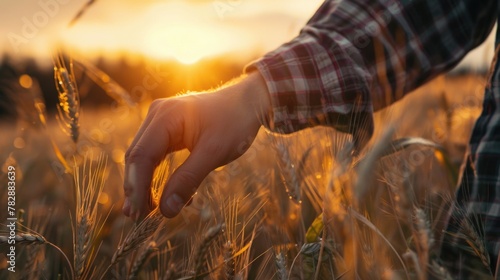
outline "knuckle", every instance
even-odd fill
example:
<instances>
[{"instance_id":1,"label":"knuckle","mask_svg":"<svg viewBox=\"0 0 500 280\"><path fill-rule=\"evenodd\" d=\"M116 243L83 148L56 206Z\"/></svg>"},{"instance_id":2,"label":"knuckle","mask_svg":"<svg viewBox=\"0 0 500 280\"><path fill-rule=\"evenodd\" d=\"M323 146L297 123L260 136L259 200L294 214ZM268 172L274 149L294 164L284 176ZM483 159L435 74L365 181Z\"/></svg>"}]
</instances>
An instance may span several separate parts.
<instances>
[{"instance_id":1,"label":"knuckle","mask_svg":"<svg viewBox=\"0 0 500 280\"><path fill-rule=\"evenodd\" d=\"M163 103L163 99L156 99L152 101L150 105L150 107L151 109L159 107L161 103L162 104Z\"/></svg>"},{"instance_id":2,"label":"knuckle","mask_svg":"<svg viewBox=\"0 0 500 280\"><path fill-rule=\"evenodd\" d=\"M161 99L156 99L152 101L149 107L149 112L153 112L157 111L160 107L162 107L165 102L165 99L163 99L159 98Z\"/></svg>"},{"instance_id":3,"label":"knuckle","mask_svg":"<svg viewBox=\"0 0 500 280\"><path fill-rule=\"evenodd\" d=\"M226 164L236 157L231 152L232 150L227 144L222 141L210 141L204 148L204 152L206 155L211 157L213 163L210 167L215 169L219 166Z\"/></svg>"},{"instance_id":4,"label":"knuckle","mask_svg":"<svg viewBox=\"0 0 500 280\"><path fill-rule=\"evenodd\" d=\"M194 192L194 191L198 186L200 182L200 180L196 174L192 172L188 171L181 171L183 172L178 172L176 180L181 186L185 186L184 192L190 192L189 195L190 197Z\"/></svg>"},{"instance_id":5,"label":"knuckle","mask_svg":"<svg viewBox=\"0 0 500 280\"><path fill-rule=\"evenodd\" d=\"M129 164L138 162L144 159L145 155L146 155L144 147L138 144L133 147L129 148L125 154L125 162Z\"/></svg>"}]
</instances>

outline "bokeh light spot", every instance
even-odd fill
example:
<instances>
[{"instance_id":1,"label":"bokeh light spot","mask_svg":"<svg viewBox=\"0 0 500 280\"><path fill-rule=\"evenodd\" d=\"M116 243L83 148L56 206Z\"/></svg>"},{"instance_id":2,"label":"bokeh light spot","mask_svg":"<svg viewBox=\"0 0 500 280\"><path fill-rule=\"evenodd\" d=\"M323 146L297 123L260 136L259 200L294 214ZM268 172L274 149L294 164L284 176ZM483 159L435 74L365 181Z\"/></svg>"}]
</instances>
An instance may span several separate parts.
<instances>
[{"instance_id":1,"label":"bokeh light spot","mask_svg":"<svg viewBox=\"0 0 500 280\"><path fill-rule=\"evenodd\" d=\"M28 75L25 74L21 75L19 79L19 83L22 87L27 89L31 88L33 83L32 78Z\"/></svg>"},{"instance_id":2,"label":"bokeh light spot","mask_svg":"<svg viewBox=\"0 0 500 280\"><path fill-rule=\"evenodd\" d=\"M99 195L98 203L99 202L101 204L106 205L109 201L109 195L107 193L103 192Z\"/></svg>"},{"instance_id":3,"label":"bokeh light spot","mask_svg":"<svg viewBox=\"0 0 500 280\"><path fill-rule=\"evenodd\" d=\"M124 151L121 149L114 149L112 152L112 158L114 162L119 163L123 163L124 159L124 155L125 155Z\"/></svg>"},{"instance_id":4,"label":"bokeh light spot","mask_svg":"<svg viewBox=\"0 0 500 280\"><path fill-rule=\"evenodd\" d=\"M25 146L25 142L23 138L21 137L16 137L14 140L13 144L15 148L19 149L23 149Z\"/></svg>"}]
</instances>

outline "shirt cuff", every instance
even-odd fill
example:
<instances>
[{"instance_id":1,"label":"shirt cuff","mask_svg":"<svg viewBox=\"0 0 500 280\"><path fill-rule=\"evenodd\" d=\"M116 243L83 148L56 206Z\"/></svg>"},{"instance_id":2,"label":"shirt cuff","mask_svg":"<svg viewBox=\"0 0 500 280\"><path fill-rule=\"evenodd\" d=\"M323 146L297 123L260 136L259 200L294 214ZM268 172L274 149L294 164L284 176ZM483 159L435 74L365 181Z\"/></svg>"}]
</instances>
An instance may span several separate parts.
<instances>
[{"instance_id":1,"label":"shirt cuff","mask_svg":"<svg viewBox=\"0 0 500 280\"><path fill-rule=\"evenodd\" d=\"M272 105L273 116L271 121L267 126L270 130L281 133L291 133L309 127L317 125L325 125L333 127L340 131L353 134L355 141L362 141L357 138L361 135L369 138L373 132L373 109L369 95L367 74L352 57L356 54L353 49L351 55L346 54L349 47L338 42L346 41L339 35L334 36L336 42L329 43L327 48L305 30L300 36L246 66L245 72L258 70L266 82Z\"/></svg>"}]
</instances>

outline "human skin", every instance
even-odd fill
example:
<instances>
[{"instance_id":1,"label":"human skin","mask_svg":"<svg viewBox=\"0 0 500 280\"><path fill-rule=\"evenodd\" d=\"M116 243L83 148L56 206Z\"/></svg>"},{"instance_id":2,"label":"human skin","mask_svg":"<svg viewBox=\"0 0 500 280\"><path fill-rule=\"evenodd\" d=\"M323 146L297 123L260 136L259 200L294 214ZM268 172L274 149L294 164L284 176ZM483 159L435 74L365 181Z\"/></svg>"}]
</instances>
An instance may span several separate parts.
<instances>
[{"instance_id":1,"label":"human skin","mask_svg":"<svg viewBox=\"0 0 500 280\"><path fill-rule=\"evenodd\" d=\"M242 144L253 141L264 119L271 119L271 103L265 82L259 72L255 71L232 85L209 93L190 94L171 98L159 99L152 102L147 115L125 155L125 174L124 189L125 199L122 213L136 221L144 218L154 207L150 202L150 186L154 170L164 157L169 153L183 149L189 150L190 154L168 179L160 200L160 210L163 215L169 218L176 216L189 201L203 180L211 171L236 159L244 153L249 145L242 149Z\"/></svg>"}]
</instances>

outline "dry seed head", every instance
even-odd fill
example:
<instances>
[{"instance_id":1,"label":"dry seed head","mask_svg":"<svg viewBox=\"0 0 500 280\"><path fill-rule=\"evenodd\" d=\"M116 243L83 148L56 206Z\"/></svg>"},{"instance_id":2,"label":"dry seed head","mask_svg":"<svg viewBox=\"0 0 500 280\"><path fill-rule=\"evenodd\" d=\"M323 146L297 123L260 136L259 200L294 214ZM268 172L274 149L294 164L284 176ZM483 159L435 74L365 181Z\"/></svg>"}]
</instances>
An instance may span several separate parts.
<instances>
[{"instance_id":1,"label":"dry seed head","mask_svg":"<svg viewBox=\"0 0 500 280\"><path fill-rule=\"evenodd\" d=\"M138 257L134 262L132 266L129 279L137 279L139 273L141 269L149 258L156 252L158 251L158 247L154 241L151 241L142 251L140 255Z\"/></svg>"},{"instance_id":2,"label":"dry seed head","mask_svg":"<svg viewBox=\"0 0 500 280\"><path fill-rule=\"evenodd\" d=\"M430 223L425 212L421 209L419 208L415 208L415 224L418 235L418 243L419 241L427 252L432 248L434 244L434 240L432 231L430 225Z\"/></svg>"},{"instance_id":3,"label":"dry seed head","mask_svg":"<svg viewBox=\"0 0 500 280\"><path fill-rule=\"evenodd\" d=\"M58 92L59 103L58 104L59 119L62 129L71 136L73 142L77 142L79 135L79 115L80 105L78 92L73 74L68 72L60 57L54 68L55 81Z\"/></svg>"},{"instance_id":4,"label":"dry seed head","mask_svg":"<svg viewBox=\"0 0 500 280\"><path fill-rule=\"evenodd\" d=\"M157 229L163 220L163 216L159 210L159 208L155 208L146 218L131 230L115 252L112 258L112 265L115 264L125 257L126 255L135 250L153 234Z\"/></svg>"},{"instance_id":5,"label":"dry seed head","mask_svg":"<svg viewBox=\"0 0 500 280\"><path fill-rule=\"evenodd\" d=\"M453 279L448 270L442 266L437 262L434 260L433 260L430 265L430 269L437 279L447 280L451 280Z\"/></svg>"},{"instance_id":6,"label":"dry seed head","mask_svg":"<svg viewBox=\"0 0 500 280\"><path fill-rule=\"evenodd\" d=\"M276 257L275 261L277 272L276 272L278 280L284 280L288 278L288 274L286 264L286 257L283 251L282 251L276 255Z\"/></svg>"},{"instance_id":7,"label":"dry seed head","mask_svg":"<svg viewBox=\"0 0 500 280\"><path fill-rule=\"evenodd\" d=\"M162 280L169 280L176 279L176 268L175 264L171 263L165 273L164 278L163 276Z\"/></svg>"},{"instance_id":8,"label":"dry seed head","mask_svg":"<svg viewBox=\"0 0 500 280\"><path fill-rule=\"evenodd\" d=\"M91 243L92 227L89 223L87 217L83 216L81 220L77 224L77 231L76 235L77 235L76 241L74 245L75 254L74 255L74 263L75 267L76 279L82 278L85 270L88 254L91 247Z\"/></svg>"},{"instance_id":9,"label":"dry seed head","mask_svg":"<svg viewBox=\"0 0 500 280\"><path fill-rule=\"evenodd\" d=\"M472 225L470 221L464 218L462 225L462 231L463 237L469 246L473 253L477 255L480 259L484 266L489 269L490 267L490 259L489 254L486 250L483 240L479 235Z\"/></svg>"},{"instance_id":10,"label":"dry seed head","mask_svg":"<svg viewBox=\"0 0 500 280\"><path fill-rule=\"evenodd\" d=\"M73 238L75 278L78 279L86 278L90 275L86 275L97 253L95 244L100 230L104 224L104 221L99 221L98 216L98 199L104 186L105 176L99 171L106 170L107 157L101 155L97 159L97 165L93 166L92 161L85 159L81 171L75 168L74 174L76 201L76 222L74 226Z\"/></svg>"},{"instance_id":11,"label":"dry seed head","mask_svg":"<svg viewBox=\"0 0 500 280\"><path fill-rule=\"evenodd\" d=\"M223 250L224 248L224 267L225 279L229 280L234 279L235 275L235 265L236 265L234 257L234 246L232 242L231 241L227 241L224 245Z\"/></svg>"},{"instance_id":12,"label":"dry seed head","mask_svg":"<svg viewBox=\"0 0 500 280\"><path fill-rule=\"evenodd\" d=\"M210 247L213 242L225 229L225 222L214 226L208 229L198 249L196 254L195 269L195 278L200 274L205 266L205 257Z\"/></svg>"},{"instance_id":13,"label":"dry seed head","mask_svg":"<svg viewBox=\"0 0 500 280\"><path fill-rule=\"evenodd\" d=\"M300 184L297 173L298 171L295 166L292 162L288 149L282 141L278 141L275 145L276 150L278 155L278 164L280 168L280 173L283 183L285 186L290 199L299 205L301 202L301 191Z\"/></svg>"},{"instance_id":14,"label":"dry seed head","mask_svg":"<svg viewBox=\"0 0 500 280\"><path fill-rule=\"evenodd\" d=\"M42 236L37 234L27 233L21 233L15 235L14 239L17 245L18 244L44 244L48 241ZM0 244L9 244L8 241L10 237L11 236L0 236Z\"/></svg>"}]
</instances>

